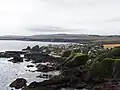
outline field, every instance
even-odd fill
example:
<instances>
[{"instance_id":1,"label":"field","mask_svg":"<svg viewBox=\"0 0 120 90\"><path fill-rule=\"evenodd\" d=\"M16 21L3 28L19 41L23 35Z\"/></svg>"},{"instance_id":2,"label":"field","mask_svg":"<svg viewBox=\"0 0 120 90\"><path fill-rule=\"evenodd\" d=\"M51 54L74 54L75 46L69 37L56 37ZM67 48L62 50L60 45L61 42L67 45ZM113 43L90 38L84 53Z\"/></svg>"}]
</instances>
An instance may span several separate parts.
<instances>
[{"instance_id":1,"label":"field","mask_svg":"<svg viewBox=\"0 0 120 90\"><path fill-rule=\"evenodd\" d=\"M120 44L104 44L104 48L112 48L120 46Z\"/></svg>"}]
</instances>

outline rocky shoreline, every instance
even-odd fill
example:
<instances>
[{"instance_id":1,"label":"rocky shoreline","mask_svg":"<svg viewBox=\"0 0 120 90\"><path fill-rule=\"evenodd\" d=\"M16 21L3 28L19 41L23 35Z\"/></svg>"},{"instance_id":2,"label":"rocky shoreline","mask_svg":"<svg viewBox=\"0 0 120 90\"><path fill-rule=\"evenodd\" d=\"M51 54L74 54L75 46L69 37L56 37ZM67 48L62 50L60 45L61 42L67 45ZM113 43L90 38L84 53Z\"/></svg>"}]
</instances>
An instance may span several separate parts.
<instances>
[{"instance_id":1,"label":"rocky shoreline","mask_svg":"<svg viewBox=\"0 0 120 90\"><path fill-rule=\"evenodd\" d=\"M11 57L14 59L8 60L14 63L22 63L24 59L29 62L30 61L36 65L34 66L38 69L34 71L37 72L42 72L57 71L61 72L58 75L44 74L37 76L39 78L48 78L42 82L33 82L28 85L27 86L27 81L23 78L19 78L14 81L10 84L10 87L13 87L17 89L26 90L59 90L62 88L74 88L79 90L83 89L90 90L120 90L120 70L119 72L120 64L120 47L110 48L104 48L103 45L99 44L68 44L64 45L62 44L60 45L51 45L39 47L39 45L33 46L35 47L29 47L29 46L21 51L10 51L2 52L0 53L0 57L4 57L7 58ZM34 65L29 65L28 68L33 66Z\"/></svg>"}]
</instances>

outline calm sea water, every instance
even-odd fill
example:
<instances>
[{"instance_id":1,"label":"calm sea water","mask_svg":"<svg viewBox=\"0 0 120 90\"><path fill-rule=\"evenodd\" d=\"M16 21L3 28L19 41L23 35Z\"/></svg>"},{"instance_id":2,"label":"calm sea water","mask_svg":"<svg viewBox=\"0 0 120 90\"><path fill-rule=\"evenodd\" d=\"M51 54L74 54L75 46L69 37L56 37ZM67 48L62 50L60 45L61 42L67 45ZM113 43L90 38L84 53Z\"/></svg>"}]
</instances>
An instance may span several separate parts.
<instances>
[{"instance_id":1,"label":"calm sea water","mask_svg":"<svg viewBox=\"0 0 120 90\"><path fill-rule=\"evenodd\" d=\"M43 42L29 41L21 41L9 40L3 41L5 40L0 40L0 51L13 50L22 50L22 49L27 47L28 46L36 46L34 45L45 46L51 44L66 44L68 43L64 43L54 42L56 43L52 42Z\"/></svg>"},{"instance_id":2,"label":"calm sea water","mask_svg":"<svg viewBox=\"0 0 120 90\"><path fill-rule=\"evenodd\" d=\"M9 84L16 79L21 77L26 79L28 82L28 84L33 81L41 81L45 79L37 78L35 77L37 76L41 73L39 72L33 72L35 73L31 72L25 70L29 70L29 68L25 67L30 64L31 66L31 63L30 62L16 63L8 62L9 59L4 58L0 58L0 90L12 90L9 88ZM13 50L20 50L27 47L28 46L33 46L37 45L42 46L44 45L45 46L49 44L63 44L61 43L57 43L45 42L41 42L25 41L6 41L0 40L0 51ZM30 70L36 69L34 68L30 68ZM53 73L52 71L51 73Z\"/></svg>"}]
</instances>

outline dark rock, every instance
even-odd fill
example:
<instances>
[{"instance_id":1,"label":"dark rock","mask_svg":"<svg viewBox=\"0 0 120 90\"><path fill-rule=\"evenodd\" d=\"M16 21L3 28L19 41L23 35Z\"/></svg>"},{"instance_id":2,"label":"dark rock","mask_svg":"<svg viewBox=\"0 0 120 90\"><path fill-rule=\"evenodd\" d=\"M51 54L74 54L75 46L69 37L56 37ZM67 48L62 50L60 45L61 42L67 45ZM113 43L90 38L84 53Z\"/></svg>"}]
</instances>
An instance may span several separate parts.
<instances>
[{"instance_id":1,"label":"dark rock","mask_svg":"<svg viewBox=\"0 0 120 90\"><path fill-rule=\"evenodd\" d=\"M69 57L71 53L71 50L67 50L62 52L62 57Z\"/></svg>"},{"instance_id":2,"label":"dark rock","mask_svg":"<svg viewBox=\"0 0 120 90\"><path fill-rule=\"evenodd\" d=\"M25 88L22 90L31 90L29 89L34 90L45 90L46 87L48 87L56 90L63 87L70 87L81 88L86 86L86 84L81 82L82 83L78 83L81 81L81 77L80 79L82 72L80 68L73 68L69 69L69 68L65 70L63 68L63 70L60 75L56 76L52 76L49 80L46 80L42 82L33 82ZM50 76L48 74L44 74L39 76L41 77L39 78L48 77Z\"/></svg>"},{"instance_id":3,"label":"dark rock","mask_svg":"<svg viewBox=\"0 0 120 90\"><path fill-rule=\"evenodd\" d=\"M27 65L28 69L30 67L34 67L34 65Z\"/></svg>"},{"instance_id":4,"label":"dark rock","mask_svg":"<svg viewBox=\"0 0 120 90\"><path fill-rule=\"evenodd\" d=\"M86 88L87 85L84 83L80 83L76 85L75 88L77 89L81 89Z\"/></svg>"},{"instance_id":5,"label":"dark rock","mask_svg":"<svg viewBox=\"0 0 120 90\"><path fill-rule=\"evenodd\" d=\"M26 86L27 81L26 80L22 78L19 78L14 81L8 86L13 87L16 89L19 89L24 87L25 86Z\"/></svg>"},{"instance_id":6,"label":"dark rock","mask_svg":"<svg viewBox=\"0 0 120 90\"><path fill-rule=\"evenodd\" d=\"M29 46L26 48L21 50L26 51L30 51L31 49L31 47Z\"/></svg>"},{"instance_id":7,"label":"dark rock","mask_svg":"<svg viewBox=\"0 0 120 90\"><path fill-rule=\"evenodd\" d=\"M115 60L111 58L106 58L102 61L100 62L93 63L89 69L89 70L86 76L85 77L86 81L90 80L91 78L102 77L108 76L106 77L112 77L112 73L113 65Z\"/></svg>"},{"instance_id":8,"label":"dark rock","mask_svg":"<svg viewBox=\"0 0 120 90\"><path fill-rule=\"evenodd\" d=\"M60 77L56 76L53 80L52 77L50 80L46 80L42 82L33 82L27 87L35 88L36 87L40 87L46 86L50 85L48 86L54 85L58 85L63 83L68 82L68 78Z\"/></svg>"},{"instance_id":9,"label":"dark rock","mask_svg":"<svg viewBox=\"0 0 120 90\"><path fill-rule=\"evenodd\" d=\"M5 52L11 55L15 55L18 54L16 55L24 54L27 52L25 51L7 51Z\"/></svg>"},{"instance_id":10,"label":"dark rock","mask_svg":"<svg viewBox=\"0 0 120 90\"><path fill-rule=\"evenodd\" d=\"M31 60L35 63L46 62L56 62L60 61L59 58L54 57L47 54L45 54L38 52L33 52L25 54L25 58L29 60Z\"/></svg>"},{"instance_id":11,"label":"dark rock","mask_svg":"<svg viewBox=\"0 0 120 90\"><path fill-rule=\"evenodd\" d=\"M39 45L35 45L37 46L32 47L31 51L35 52L39 52L40 50Z\"/></svg>"},{"instance_id":12,"label":"dark rock","mask_svg":"<svg viewBox=\"0 0 120 90\"><path fill-rule=\"evenodd\" d=\"M100 62L104 60L106 58L114 58L112 59L120 58L120 47L116 47L110 50L106 50L106 52L102 53L98 56L96 57L94 61L97 62L99 61Z\"/></svg>"},{"instance_id":13,"label":"dark rock","mask_svg":"<svg viewBox=\"0 0 120 90\"><path fill-rule=\"evenodd\" d=\"M113 71L113 75L115 79L120 79L120 59L116 59L114 65Z\"/></svg>"},{"instance_id":14,"label":"dark rock","mask_svg":"<svg viewBox=\"0 0 120 90\"><path fill-rule=\"evenodd\" d=\"M38 76L36 77L43 78L50 78L54 75L48 74L41 74Z\"/></svg>"},{"instance_id":15,"label":"dark rock","mask_svg":"<svg viewBox=\"0 0 120 90\"><path fill-rule=\"evenodd\" d=\"M72 59L71 57L71 59L66 61L65 66L70 67L77 67L83 65L85 65L88 59L88 55L83 54L79 54L79 53L75 55L74 55Z\"/></svg>"},{"instance_id":16,"label":"dark rock","mask_svg":"<svg viewBox=\"0 0 120 90\"><path fill-rule=\"evenodd\" d=\"M32 59L27 59L24 61L28 62Z\"/></svg>"},{"instance_id":17,"label":"dark rock","mask_svg":"<svg viewBox=\"0 0 120 90\"><path fill-rule=\"evenodd\" d=\"M97 84L93 86L92 90L120 90L120 85L115 83L115 85L113 81L107 81L109 82L104 82L100 84ZM117 82L119 83L119 81L114 81Z\"/></svg>"},{"instance_id":18,"label":"dark rock","mask_svg":"<svg viewBox=\"0 0 120 90\"><path fill-rule=\"evenodd\" d=\"M19 56L21 55L15 55L13 58L13 59L7 61L12 61L14 63L23 62L23 58L21 57Z\"/></svg>"},{"instance_id":19,"label":"dark rock","mask_svg":"<svg viewBox=\"0 0 120 90\"><path fill-rule=\"evenodd\" d=\"M57 90L56 87L52 87L46 86L47 87L42 87L32 88L26 87L21 90Z\"/></svg>"},{"instance_id":20,"label":"dark rock","mask_svg":"<svg viewBox=\"0 0 120 90\"><path fill-rule=\"evenodd\" d=\"M1 52L0 55L1 58L10 58L11 57L8 53L4 52Z\"/></svg>"},{"instance_id":21,"label":"dark rock","mask_svg":"<svg viewBox=\"0 0 120 90\"><path fill-rule=\"evenodd\" d=\"M0 57L7 58L13 57L17 55L25 54L27 52L23 51L6 51L1 53L0 52Z\"/></svg>"},{"instance_id":22,"label":"dark rock","mask_svg":"<svg viewBox=\"0 0 120 90\"><path fill-rule=\"evenodd\" d=\"M56 70L56 67L55 66L43 65L39 64L35 67L37 67L37 71L47 72Z\"/></svg>"}]
</instances>

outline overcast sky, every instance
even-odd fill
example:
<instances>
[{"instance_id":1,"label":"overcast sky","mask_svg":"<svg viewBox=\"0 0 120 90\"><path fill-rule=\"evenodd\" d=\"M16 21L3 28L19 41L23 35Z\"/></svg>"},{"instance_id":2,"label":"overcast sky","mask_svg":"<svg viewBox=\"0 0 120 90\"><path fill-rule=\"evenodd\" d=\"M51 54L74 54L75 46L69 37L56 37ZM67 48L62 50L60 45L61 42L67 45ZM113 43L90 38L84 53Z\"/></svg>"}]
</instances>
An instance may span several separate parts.
<instances>
[{"instance_id":1,"label":"overcast sky","mask_svg":"<svg viewBox=\"0 0 120 90\"><path fill-rule=\"evenodd\" d=\"M103 34L101 35L110 34L120 34L120 0L0 0L0 35L27 35L53 33L77 33L86 34Z\"/></svg>"}]
</instances>

